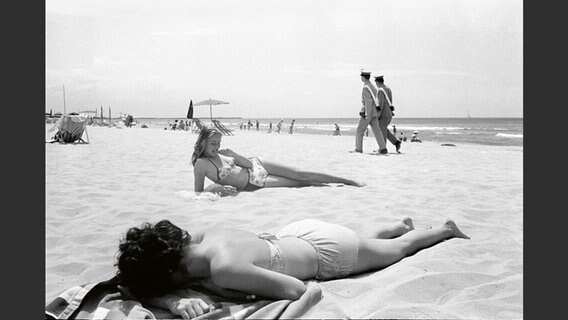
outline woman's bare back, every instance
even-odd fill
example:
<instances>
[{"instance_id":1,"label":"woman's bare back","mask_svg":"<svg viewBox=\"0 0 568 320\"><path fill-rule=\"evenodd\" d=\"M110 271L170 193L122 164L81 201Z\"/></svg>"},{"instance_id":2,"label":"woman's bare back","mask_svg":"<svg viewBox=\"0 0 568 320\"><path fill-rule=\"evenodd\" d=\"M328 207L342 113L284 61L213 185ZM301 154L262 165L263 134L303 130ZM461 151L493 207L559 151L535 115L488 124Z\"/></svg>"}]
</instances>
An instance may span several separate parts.
<instances>
[{"instance_id":1,"label":"woman's bare back","mask_svg":"<svg viewBox=\"0 0 568 320\"><path fill-rule=\"evenodd\" d=\"M203 240L200 245L211 249L213 255L227 257L241 263L249 263L265 269L270 269L270 251L267 243L256 234L252 232L237 229L227 228L219 229L211 229L206 231ZM279 247L284 259L284 266L283 273L302 280L310 279L314 277L317 271L317 257L315 249L306 241L295 237L284 237L279 239L271 240L275 245Z\"/></svg>"}]
</instances>

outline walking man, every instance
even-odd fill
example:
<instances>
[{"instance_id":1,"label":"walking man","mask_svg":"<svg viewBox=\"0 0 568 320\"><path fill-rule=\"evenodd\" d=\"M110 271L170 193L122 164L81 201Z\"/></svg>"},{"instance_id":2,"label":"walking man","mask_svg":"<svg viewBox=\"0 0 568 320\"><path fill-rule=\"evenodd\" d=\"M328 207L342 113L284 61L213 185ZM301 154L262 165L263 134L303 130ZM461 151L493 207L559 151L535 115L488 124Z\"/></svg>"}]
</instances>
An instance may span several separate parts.
<instances>
[{"instance_id":1,"label":"walking man","mask_svg":"<svg viewBox=\"0 0 568 320\"><path fill-rule=\"evenodd\" d=\"M392 120L393 112L394 107L392 107L392 92L390 88L384 84L384 76L383 75L375 77L375 82L378 90L377 97L379 109L380 109L378 119L380 128L384 139L388 139L389 142L396 146L396 153L400 153L401 142L396 137L388 128L388 126ZM395 128L393 125L393 129ZM386 140L385 141L386 146Z\"/></svg>"},{"instance_id":2,"label":"walking man","mask_svg":"<svg viewBox=\"0 0 568 320\"><path fill-rule=\"evenodd\" d=\"M289 130L289 134L293 134L294 128L295 119L293 119L290 124Z\"/></svg>"},{"instance_id":3,"label":"walking man","mask_svg":"<svg viewBox=\"0 0 568 320\"><path fill-rule=\"evenodd\" d=\"M387 154L386 141L382 134L382 132L379 127L378 113L376 107L375 98L377 95L377 90L370 81L371 72L361 71L360 77L363 83L362 94L362 103L363 107L359 113L360 117L356 133L355 150L349 152L354 152L363 153L363 137L367 128L370 125L376 140L379 146L379 154Z\"/></svg>"}]
</instances>

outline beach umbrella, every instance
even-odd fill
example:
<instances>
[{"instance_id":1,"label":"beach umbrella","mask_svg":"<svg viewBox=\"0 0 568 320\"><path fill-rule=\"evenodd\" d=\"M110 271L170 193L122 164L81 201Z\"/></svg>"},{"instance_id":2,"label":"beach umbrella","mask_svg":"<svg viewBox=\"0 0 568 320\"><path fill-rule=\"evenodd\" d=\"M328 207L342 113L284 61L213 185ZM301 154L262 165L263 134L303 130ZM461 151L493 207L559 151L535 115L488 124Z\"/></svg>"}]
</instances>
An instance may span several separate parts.
<instances>
[{"instance_id":1,"label":"beach umbrella","mask_svg":"<svg viewBox=\"0 0 568 320\"><path fill-rule=\"evenodd\" d=\"M229 104L229 102L213 99L209 99L205 100L195 103L194 106L207 105L211 106L210 107L210 116L212 122L212 106L215 105L225 104Z\"/></svg>"},{"instance_id":2,"label":"beach umbrella","mask_svg":"<svg viewBox=\"0 0 568 320\"><path fill-rule=\"evenodd\" d=\"M192 100L190 100L189 109L188 108L187 118L189 119L193 119L193 104Z\"/></svg>"}]
</instances>

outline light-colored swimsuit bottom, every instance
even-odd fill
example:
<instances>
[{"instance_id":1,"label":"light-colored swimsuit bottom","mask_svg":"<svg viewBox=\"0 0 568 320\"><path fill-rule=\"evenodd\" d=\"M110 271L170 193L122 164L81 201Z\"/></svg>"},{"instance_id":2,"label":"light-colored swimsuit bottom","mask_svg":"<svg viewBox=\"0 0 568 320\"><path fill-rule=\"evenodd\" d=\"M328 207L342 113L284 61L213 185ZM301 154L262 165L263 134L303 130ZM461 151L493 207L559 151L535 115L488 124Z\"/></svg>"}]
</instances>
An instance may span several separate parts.
<instances>
[{"instance_id":1,"label":"light-colored swimsuit bottom","mask_svg":"<svg viewBox=\"0 0 568 320\"><path fill-rule=\"evenodd\" d=\"M279 238L272 234L268 233L261 233L257 235L261 239L265 240L269 248L270 254L269 269L276 272L283 273L284 269L284 260L282 252L278 244L272 241Z\"/></svg>"},{"instance_id":2,"label":"light-colored swimsuit bottom","mask_svg":"<svg viewBox=\"0 0 568 320\"><path fill-rule=\"evenodd\" d=\"M315 219L305 219L289 224L279 231L276 236L269 234L262 234L258 236L267 241L271 253L270 264L270 269L276 271L284 269L284 260L280 249L277 244L271 241L280 238L293 236L306 241L314 248L317 254L318 262L318 268L315 279L320 280L326 280L345 277L353 273L358 259L358 238L355 232L345 227Z\"/></svg>"},{"instance_id":3,"label":"light-colored swimsuit bottom","mask_svg":"<svg viewBox=\"0 0 568 320\"><path fill-rule=\"evenodd\" d=\"M252 163L252 168L247 168L249 176L249 180L246 185L244 189L246 191L252 191L257 190L261 188L265 185L268 175L267 171L262 164L259 158L255 157L249 159Z\"/></svg>"}]
</instances>

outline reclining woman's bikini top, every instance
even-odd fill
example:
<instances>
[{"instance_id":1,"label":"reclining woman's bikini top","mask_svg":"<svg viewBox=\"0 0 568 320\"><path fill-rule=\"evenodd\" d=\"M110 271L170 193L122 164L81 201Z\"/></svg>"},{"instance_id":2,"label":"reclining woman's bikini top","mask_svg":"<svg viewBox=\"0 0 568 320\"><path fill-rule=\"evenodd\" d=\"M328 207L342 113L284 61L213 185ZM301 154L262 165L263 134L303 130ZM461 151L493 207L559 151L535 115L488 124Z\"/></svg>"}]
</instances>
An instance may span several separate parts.
<instances>
[{"instance_id":1,"label":"reclining woman's bikini top","mask_svg":"<svg viewBox=\"0 0 568 320\"><path fill-rule=\"evenodd\" d=\"M220 169L210 158L206 158L217 168L217 174L218 180L215 182L218 182L231 174L232 169L236 167L235 163L233 158L228 158L229 160L227 164L224 164ZM221 162L223 163L222 159Z\"/></svg>"}]
</instances>

